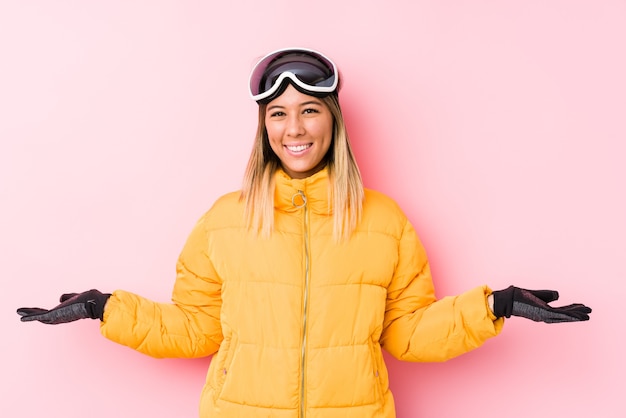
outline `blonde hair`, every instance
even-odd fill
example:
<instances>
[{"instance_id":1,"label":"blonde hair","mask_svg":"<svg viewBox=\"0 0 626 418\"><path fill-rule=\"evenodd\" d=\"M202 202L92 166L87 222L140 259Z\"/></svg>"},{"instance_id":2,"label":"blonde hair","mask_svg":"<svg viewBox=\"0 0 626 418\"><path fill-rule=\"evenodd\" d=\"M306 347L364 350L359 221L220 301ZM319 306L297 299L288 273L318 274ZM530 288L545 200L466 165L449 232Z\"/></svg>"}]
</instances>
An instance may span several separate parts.
<instances>
[{"instance_id":1,"label":"blonde hair","mask_svg":"<svg viewBox=\"0 0 626 418\"><path fill-rule=\"evenodd\" d=\"M332 144L325 157L330 181L329 197L330 209L333 215L333 235L336 241L348 240L361 218L364 196L362 179L351 148L347 131L337 96L332 94L321 99L333 116L333 139ZM258 125L255 139L244 177L240 199L246 204L244 214L247 227L264 237L270 237L274 226L274 213L275 173L281 166L281 162L270 146L265 125L266 104L259 104Z\"/></svg>"}]
</instances>

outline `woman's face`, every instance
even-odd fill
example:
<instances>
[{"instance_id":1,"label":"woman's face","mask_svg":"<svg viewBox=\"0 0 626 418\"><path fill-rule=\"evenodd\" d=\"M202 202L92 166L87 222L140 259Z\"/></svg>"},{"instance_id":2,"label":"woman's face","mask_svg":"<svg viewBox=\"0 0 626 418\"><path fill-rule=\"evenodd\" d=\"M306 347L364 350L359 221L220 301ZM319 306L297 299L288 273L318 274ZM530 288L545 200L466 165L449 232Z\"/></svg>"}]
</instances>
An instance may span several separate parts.
<instances>
[{"instance_id":1,"label":"woman's face","mask_svg":"<svg viewBox=\"0 0 626 418\"><path fill-rule=\"evenodd\" d=\"M333 116L323 101L318 98L301 93L290 84L280 96L268 103L265 118L265 124L271 148L281 161L283 169L291 178L300 179L313 175L322 169L325 163L324 158L332 142L333 128Z\"/></svg>"}]
</instances>

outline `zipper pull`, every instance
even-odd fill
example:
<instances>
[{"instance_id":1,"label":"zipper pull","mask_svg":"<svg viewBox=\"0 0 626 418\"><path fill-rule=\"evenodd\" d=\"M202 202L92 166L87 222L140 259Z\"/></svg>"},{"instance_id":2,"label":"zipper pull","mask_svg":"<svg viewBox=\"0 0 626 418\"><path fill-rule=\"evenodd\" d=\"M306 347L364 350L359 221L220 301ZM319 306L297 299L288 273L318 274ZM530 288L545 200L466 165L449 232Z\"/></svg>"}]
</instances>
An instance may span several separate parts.
<instances>
[{"instance_id":1,"label":"zipper pull","mask_svg":"<svg viewBox=\"0 0 626 418\"><path fill-rule=\"evenodd\" d=\"M307 205L307 200L306 196L303 191L299 190L298 191L298 192L292 196L292 204L297 208L301 208Z\"/></svg>"}]
</instances>

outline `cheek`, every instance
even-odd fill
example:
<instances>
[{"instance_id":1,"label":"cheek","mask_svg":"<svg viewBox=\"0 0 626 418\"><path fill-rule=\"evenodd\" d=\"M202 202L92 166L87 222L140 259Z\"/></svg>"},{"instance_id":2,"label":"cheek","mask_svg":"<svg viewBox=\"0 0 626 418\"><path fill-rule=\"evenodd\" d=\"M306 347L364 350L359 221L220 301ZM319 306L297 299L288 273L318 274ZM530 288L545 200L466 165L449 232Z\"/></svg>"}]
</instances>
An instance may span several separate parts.
<instances>
[{"instance_id":1,"label":"cheek","mask_svg":"<svg viewBox=\"0 0 626 418\"><path fill-rule=\"evenodd\" d=\"M271 130L272 129L266 129L269 146L275 154L278 154L282 146L281 147L281 142L280 137L276 132Z\"/></svg>"},{"instance_id":2,"label":"cheek","mask_svg":"<svg viewBox=\"0 0 626 418\"><path fill-rule=\"evenodd\" d=\"M330 123L325 126L321 129L320 130L320 137L321 137L325 138L325 140L328 146L329 146L332 141L333 133L333 125L331 121Z\"/></svg>"},{"instance_id":3,"label":"cheek","mask_svg":"<svg viewBox=\"0 0 626 418\"><path fill-rule=\"evenodd\" d=\"M269 140L270 144L274 142L278 139L280 138L280 136L277 131L278 130L274 129L270 126L267 126L266 124L266 130L267 136Z\"/></svg>"},{"instance_id":4,"label":"cheek","mask_svg":"<svg viewBox=\"0 0 626 418\"><path fill-rule=\"evenodd\" d=\"M309 128L309 132L313 134L316 138L320 139L324 139L328 141L332 138L333 127L332 120L320 120L312 124Z\"/></svg>"}]
</instances>

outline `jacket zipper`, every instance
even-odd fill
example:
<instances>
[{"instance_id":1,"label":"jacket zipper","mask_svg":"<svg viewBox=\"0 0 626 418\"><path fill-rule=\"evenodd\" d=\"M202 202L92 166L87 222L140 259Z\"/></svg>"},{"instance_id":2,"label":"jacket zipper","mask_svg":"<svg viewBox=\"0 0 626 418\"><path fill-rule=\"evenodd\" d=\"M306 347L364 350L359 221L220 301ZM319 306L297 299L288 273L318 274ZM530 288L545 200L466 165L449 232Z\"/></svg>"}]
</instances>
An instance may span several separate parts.
<instances>
[{"instance_id":1,"label":"jacket zipper","mask_svg":"<svg viewBox=\"0 0 626 418\"><path fill-rule=\"evenodd\" d=\"M301 386L300 409L300 418L305 418L305 380L306 376L305 372L306 362L307 325L308 304L309 292L309 282L310 276L309 265L310 261L309 257L308 234L307 199L303 191L298 190L298 194L294 196L292 200L295 206L303 208L304 224L304 233L303 237L304 241L305 269L305 277L303 301L303 318L302 323L303 327L301 359ZM296 204L295 199L298 195L304 202L300 205Z\"/></svg>"}]
</instances>

